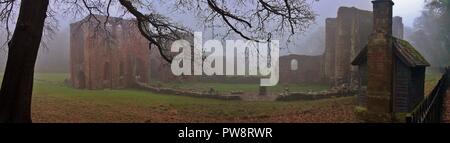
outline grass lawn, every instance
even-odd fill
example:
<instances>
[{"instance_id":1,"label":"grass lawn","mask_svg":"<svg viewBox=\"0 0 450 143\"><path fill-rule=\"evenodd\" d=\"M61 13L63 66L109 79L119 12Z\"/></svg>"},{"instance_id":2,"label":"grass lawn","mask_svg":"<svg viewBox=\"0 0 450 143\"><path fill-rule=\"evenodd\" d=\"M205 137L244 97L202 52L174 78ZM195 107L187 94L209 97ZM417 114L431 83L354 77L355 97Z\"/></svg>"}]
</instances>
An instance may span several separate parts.
<instances>
[{"instance_id":1,"label":"grass lawn","mask_svg":"<svg viewBox=\"0 0 450 143\"><path fill-rule=\"evenodd\" d=\"M440 73L433 71L428 71L426 72L425 85L425 95L428 96L428 93L429 95L438 83L442 76L442 73Z\"/></svg>"},{"instance_id":2,"label":"grass lawn","mask_svg":"<svg viewBox=\"0 0 450 143\"><path fill-rule=\"evenodd\" d=\"M343 98L326 100L314 101L276 102L261 102L229 101L210 99L194 98L181 96L167 95L153 93L131 89L121 90L82 90L74 89L63 84L66 74L36 74L35 80L33 102L33 121L38 122L350 122L354 121L353 116L353 98ZM231 85L222 87L231 89ZM335 111L336 109L336 114L329 114Z\"/></svg>"},{"instance_id":3,"label":"grass lawn","mask_svg":"<svg viewBox=\"0 0 450 143\"><path fill-rule=\"evenodd\" d=\"M32 112L33 122L183 122L296 122L355 122L355 118L353 114L354 108L354 98L350 97L346 98L331 99L315 101L269 102L226 101L222 100L196 98L180 96L159 94L131 89L119 90L80 90L72 88L62 83L68 74L36 74L35 79ZM193 83L187 87L183 84L173 85L171 86L182 86L179 88L189 88L196 87L205 88L213 86L220 91L253 91L257 90L257 86L245 84L227 84ZM426 84L426 92L430 92L439 79L441 75L437 73L427 73ZM321 90L327 87L311 85L313 86L295 86L289 89L304 90ZM283 86L271 88L273 90L282 90Z\"/></svg>"}]
</instances>

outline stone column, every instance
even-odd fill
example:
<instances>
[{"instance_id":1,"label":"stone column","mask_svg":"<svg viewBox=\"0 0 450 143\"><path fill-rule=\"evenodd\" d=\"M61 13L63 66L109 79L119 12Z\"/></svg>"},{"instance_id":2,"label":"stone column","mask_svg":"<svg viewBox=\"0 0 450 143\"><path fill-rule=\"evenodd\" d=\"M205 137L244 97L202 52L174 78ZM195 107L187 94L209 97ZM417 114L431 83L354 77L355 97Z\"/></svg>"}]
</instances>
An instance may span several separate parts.
<instances>
[{"instance_id":1,"label":"stone column","mask_svg":"<svg viewBox=\"0 0 450 143\"><path fill-rule=\"evenodd\" d=\"M393 22L393 26L392 24L393 30L393 36L398 38L403 39L404 37L404 25L402 21L402 17L396 16L395 18L394 16Z\"/></svg>"},{"instance_id":2,"label":"stone column","mask_svg":"<svg viewBox=\"0 0 450 143\"><path fill-rule=\"evenodd\" d=\"M335 65L335 57L336 37L336 18L329 18L327 19L326 20L326 43L326 47L324 55L324 68L325 76L329 83L331 83L331 85L334 85Z\"/></svg>"},{"instance_id":3,"label":"stone column","mask_svg":"<svg viewBox=\"0 0 450 143\"><path fill-rule=\"evenodd\" d=\"M339 86L345 83L350 83L349 79L351 63L351 59L350 55L351 51L351 35L352 23L354 16L354 9L352 8L341 7L338 12L337 25L336 33L335 62L335 86Z\"/></svg>"}]
</instances>

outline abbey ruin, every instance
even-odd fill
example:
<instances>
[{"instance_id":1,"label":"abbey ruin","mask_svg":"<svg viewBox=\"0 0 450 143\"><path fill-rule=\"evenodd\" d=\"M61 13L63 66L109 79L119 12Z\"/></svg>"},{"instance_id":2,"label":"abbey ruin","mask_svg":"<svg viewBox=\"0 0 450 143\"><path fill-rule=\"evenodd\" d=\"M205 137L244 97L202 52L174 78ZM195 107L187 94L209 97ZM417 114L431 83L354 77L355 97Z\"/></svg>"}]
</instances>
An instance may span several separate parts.
<instances>
[{"instance_id":1,"label":"abbey ruin","mask_svg":"<svg viewBox=\"0 0 450 143\"><path fill-rule=\"evenodd\" d=\"M118 18L109 17L106 24L106 17L102 16L88 16L82 20L70 25L70 63L70 82L75 88L86 89L122 88L131 86L136 80L142 82L147 82L150 70L150 58L149 43L145 38L141 36L134 22L130 20L126 20Z\"/></svg>"},{"instance_id":2,"label":"abbey ruin","mask_svg":"<svg viewBox=\"0 0 450 143\"><path fill-rule=\"evenodd\" d=\"M360 52L369 41L369 37L372 32L373 24L373 12L359 9L352 7L342 7L338 10L337 18L330 18L326 19L326 35L325 39L326 45L323 55L318 56L296 55L291 55L280 57L280 83L325 83L331 86L339 86L343 85L350 86L354 86L358 85L358 67L352 66L351 62ZM402 39L404 26L401 17L394 17L392 26L393 30L393 36ZM296 59L298 66L298 70L294 71L290 70L292 59Z\"/></svg>"},{"instance_id":3,"label":"abbey ruin","mask_svg":"<svg viewBox=\"0 0 450 143\"><path fill-rule=\"evenodd\" d=\"M71 24L71 62L70 67L71 74L70 78L71 84L75 87L85 89L121 88L131 86L134 81L147 82L152 80L163 81L175 81L200 80L226 82L233 81L247 83L256 83L259 81L254 78L244 77L228 77L224 76L202 77L177 77L172 74L170 70L170 63L165 62L161 57L157 48L149 48L149 42L143 37L140 34L134 23L130 20L126 20L118 18L109 18L108 23L104 25L105 17L96 17L100 22L93 18L88 17L78 22ZM326 18L326 46L323 55L314 56L306 55L299 55L295 54L280 56L280 84L301 83L317 83L328 84L331 86L336 86L357 84L357 78L358 68L351 65L351 61L364 47L367 43L373 26L373 12L362 10L352 7L341 7L338 11L337 18ZM393 35L399 38L403 38L403 25L401 17L393 17Z\"/></svg>"}]
</instances>

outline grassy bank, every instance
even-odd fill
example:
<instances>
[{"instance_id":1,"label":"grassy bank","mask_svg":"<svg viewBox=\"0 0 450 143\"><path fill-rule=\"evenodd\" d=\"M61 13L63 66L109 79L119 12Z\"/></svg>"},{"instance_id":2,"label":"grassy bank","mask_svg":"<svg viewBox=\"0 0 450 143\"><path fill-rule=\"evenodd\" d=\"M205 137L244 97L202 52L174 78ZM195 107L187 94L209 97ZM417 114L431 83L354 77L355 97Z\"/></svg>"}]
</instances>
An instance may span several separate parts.
<instances>
[{"instance_id":1,"label":"grassy bank","mask_svg":"<svg viewBox=\"0 0 450 143\"><path fill-rule=\"evenodd\" d=\"M442 76L442 73L441 73L434 71L433 71L430 70L426 72L425 85L425 95L428 96L428 93L429 95L438 83Z\"/></svg>"}]
</instances>

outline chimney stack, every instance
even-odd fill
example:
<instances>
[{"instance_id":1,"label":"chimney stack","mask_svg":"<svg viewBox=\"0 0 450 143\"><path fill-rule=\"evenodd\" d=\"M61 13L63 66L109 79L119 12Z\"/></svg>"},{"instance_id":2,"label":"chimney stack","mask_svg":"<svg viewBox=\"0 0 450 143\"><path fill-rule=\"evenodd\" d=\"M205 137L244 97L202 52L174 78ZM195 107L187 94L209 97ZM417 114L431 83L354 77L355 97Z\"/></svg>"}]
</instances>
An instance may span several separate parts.
<instances>
[{"instance_id":1,"label":"chimney stack","mask_svg":"<svg viewBox=\"0 0 450 143\"><path fill-rule=\"evenodd\" d=\"M392 113L393 89L394 56L392 38L392 24L393 20L392 16L393 7L394 3L390 0L374 0L373 2L374 19L373 32L369 40L367 47L368 50L367 55L367 74L368 78L367 83L367 111L365 119L368 122L392 122L393 117Z\"/></svg>"},{"instance_id":2,"label":"chimney stack","mask_svg":"<svg viewBox=\"0 0 450 143\"><path fill-rule=\"evenodd\" d=\"M393 6L394 4L392 0L375 0L371 2L373 3L374 20L374 33L384 33L387 35L392 35L392 24L393 10Z\"/></svg>"}]
</instances>

